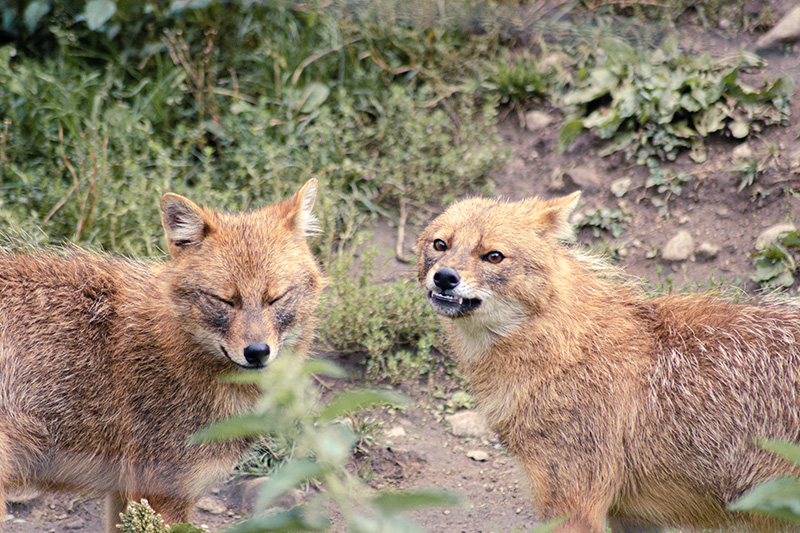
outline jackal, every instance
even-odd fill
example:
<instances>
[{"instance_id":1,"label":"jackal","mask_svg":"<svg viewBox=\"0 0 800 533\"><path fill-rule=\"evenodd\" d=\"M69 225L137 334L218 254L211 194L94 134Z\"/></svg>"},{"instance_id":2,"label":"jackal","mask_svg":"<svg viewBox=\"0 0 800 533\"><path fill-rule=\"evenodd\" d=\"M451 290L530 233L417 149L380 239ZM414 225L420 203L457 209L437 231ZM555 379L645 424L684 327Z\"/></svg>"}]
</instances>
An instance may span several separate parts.
<instances>
[{"instance_id":1,"label":"jackal","mask_svg":"<svg viewBox=\"0 0 800 533\"><path fill-rule=\"evenodd\" d=\"M163 263L146 263L68 248L64 250L0 254L0 509L4 508L3 494L10 488L30 484L43 488L107 493L106 529L112 532L127 501L145 497L167 523L188 522L195 501L231 470L249 443L244 440L189 446L188 437L214 420L249 409L260 394L255 386L220 382L219 376L236 371L258 371L276 357L302 356L312 341L315 311L325 280L305 241L313 222L311 211L316 196L316 180L310 180L289 200L251 212L230 215L201 208L184 197L167 193L162 200L162 220L171 259Z\"/></svg>"},{"instance_id":2,"label":"jackal","mask_svg":"<svg viewBox=\"0 0 800 533\"><path fill-rule=\"evenodd\" d=\"M798 472L785 461L759 448L752 439L762 437L797 442L800 438L800 306L772 301L735 302L706 295L669 296L648 300L634 284L616 281L599 262L558 240L570 232L568 219L578 200L579 193L546 202L535 198L514 202L475 198L456 203L429 224L418 240L418 278L428 292L431 307L442 317L453 351L490 426L520 462L530 480L533 499L543 518L569 517L558 531L604 532L607 516L612 527L634 531L653 526L714 527L775 531L786 527L767 519L726 511L727 504L761 481Z\"/></svg>"}]
</instances>

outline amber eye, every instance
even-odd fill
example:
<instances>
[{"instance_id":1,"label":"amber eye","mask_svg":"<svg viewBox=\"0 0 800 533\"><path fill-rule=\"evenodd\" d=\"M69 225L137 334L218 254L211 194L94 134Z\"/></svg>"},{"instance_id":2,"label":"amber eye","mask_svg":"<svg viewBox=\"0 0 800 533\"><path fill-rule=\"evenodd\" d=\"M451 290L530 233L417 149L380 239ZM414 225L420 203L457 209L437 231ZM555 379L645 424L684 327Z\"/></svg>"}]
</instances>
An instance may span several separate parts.
<instances>
[{"instance_id":1,"label":"amber eye","mask_svg":"<svg viewBox=\"0 0 800 533\"><path fill-rule=\"evenodd\" d=\"M485 259L489 262L494 264L499 263L504 259L504 255L500 252L496 251L491 251L485 255Z\"/></svg>"},{"instance_id":2,"label":"amber eye","mask_svg":"<svg viewBox=\"0 0 800 533\"><path fill-rule=\"evenodd\" d=\"M437 239L433 241L433 248L437 251L442 252L446 250L447 250L447 245L444 241L440 239Z\"/></svg>"}]
</instances>

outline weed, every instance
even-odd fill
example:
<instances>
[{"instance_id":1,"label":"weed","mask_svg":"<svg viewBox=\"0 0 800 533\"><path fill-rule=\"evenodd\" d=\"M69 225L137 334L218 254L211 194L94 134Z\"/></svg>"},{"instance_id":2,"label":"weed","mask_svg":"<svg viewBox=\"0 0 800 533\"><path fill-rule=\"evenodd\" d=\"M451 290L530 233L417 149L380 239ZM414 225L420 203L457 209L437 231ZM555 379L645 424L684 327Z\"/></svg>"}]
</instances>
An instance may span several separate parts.
<instances>
[{"instance_id":1,"label":"weed","mask_svg":"<svg viewBox=\"0 0 800 533\"><path fill-rule=\"evenodd\" d=\"M739 79L739 72L744 69L761 67L761 63L752 55L743 55L731 62L713 61L709 55L691 56L680 53L675 38L667 38L659 49L646 54L635 50L621 39L605 38L600 42L600 51L594 57L594 67L581 71L576 88L564 96L563 103L574 108L574 118L566 123L560 133L560 147L567 148L583 130L590 130L608 142L600 155L606 155L621 151L641 165L657 167L659 161L675 159L679 151L689 149L691 158L697 163L706 159L704 138L713 133L721 133L740 140L770 124L787 124L790 111L789 104L793 88L789 78L766 84L760 89L749 86Z\"/></svg>"},{"instance_id":2,"label":"weed","mask_svg":"<svg viewBox=\"0 0 800 533\"><path fill-rule=\"evenodd\" d=\"M797 270L800 259L800 237L797 230L780 233L775 241L767 245L762 249L753 253L755 272L750 278L768 288L789 288L795 283L794 274Z\"/></svg>"},{"instance_id":3,"label":"weed","mask_svg":"<svg viewBox=\"0 0 800 533\"><path fill-rule=\"evenodd\" d=\"M553 66L541 68L541 59L533 56L530 52L522 52L514 57L507 51L498 58L495 58L487 68L487 76L481 85L483 89L496 96L500 104L508 106L509 110L516 111L520 119L520 123L524 125L524 113L532 102L543 99L552 92L556 73Z\"/></svg>"},{"instance_id":4,"label":"weed","mask_svg":"<svg viewBox=\"0 0 800 533\"><path fill-rule=\"evenodd\" d=\"M576 225L578 229L587 227L591 228L595 238L600 237L602 231L609 232L615 238L619 238L625 229L624 224L628 219L630 215L621 209L598 208L583 212Z\"/></svg>"},{"instance_id":5,"label":"weed","mask_svg":"<svg viewBox=\"0 0 800 533\"><path fill-rule=\"evenodd\" d=\"M121 514L121 524L117 526L122 533L208 533L207 527L200 528L187 524L178 524L166 525L163 520L160 514L156 514L146 499L143 499L139 502L130 502L127 507L125 513Z\"/></svg>"},{"instance_id":6,"label":"weed","mask_svg":"<svg viewBox=\"0 0 800 533\"><path fill-rule=\"evenodd\" d=\"M298 358L284 357L272 363L264 374L242 373L228 377L230 382L255 384L261 387L263 395L252 413L220 421L201 431L196 437L196 442L215 441L236 438L266 436L293 450L292 456L275 469L258 496L255 514L233 531L320 531L329 529L331 523L329 513L335 508L348 531L406 531L410 523L399 515L407 510L422 507L460 504L460 499L448 493L437 491L425 491L402 493L373 491L347 469L357 437L344 421L355 412L367 407L402 402L401 398L389 391L361 390L340 392L324 404L320 402L318 390L312 386L312 375L343 377L341 370L330 362L319 360L302 363ZM271 509L282 495L310 481L323 487L323 491L310 497L309 501L288 510Z\"/></svg>"}]
</instances>

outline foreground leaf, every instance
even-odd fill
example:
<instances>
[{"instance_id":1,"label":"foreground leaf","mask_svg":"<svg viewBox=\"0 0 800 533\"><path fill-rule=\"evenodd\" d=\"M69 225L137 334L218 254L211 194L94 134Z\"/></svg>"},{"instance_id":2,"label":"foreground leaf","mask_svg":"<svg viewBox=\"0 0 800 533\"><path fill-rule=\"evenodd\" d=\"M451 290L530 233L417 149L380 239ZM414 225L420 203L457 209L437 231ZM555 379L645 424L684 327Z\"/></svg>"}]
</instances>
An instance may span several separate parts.
<instances>
[{"instance_id":1,"label":"foreground leaf","mask_svg":"<svg viewBox=\"0 0 800 533\"><path fill-rule=\"evenodd\" d=\"M794 522L800 522L800 480L796 478L784 477L771 480L758 485L730 504L728 508L733 511L749 511L774 517Z\"/></svg>"},{"instance_id":2,"label":"foreground leaf","mask_svg":"<svg viewBox=\"0 0 800 533\"><path fill-rule=\"evenodd\" d=\"M387 514L394 514L427 507L463 507L466 503L461 495L439 490L429 490L423 489L416 491L390 492L382 493L373 499L373 504Z\"/></svg>"}]
</instances>

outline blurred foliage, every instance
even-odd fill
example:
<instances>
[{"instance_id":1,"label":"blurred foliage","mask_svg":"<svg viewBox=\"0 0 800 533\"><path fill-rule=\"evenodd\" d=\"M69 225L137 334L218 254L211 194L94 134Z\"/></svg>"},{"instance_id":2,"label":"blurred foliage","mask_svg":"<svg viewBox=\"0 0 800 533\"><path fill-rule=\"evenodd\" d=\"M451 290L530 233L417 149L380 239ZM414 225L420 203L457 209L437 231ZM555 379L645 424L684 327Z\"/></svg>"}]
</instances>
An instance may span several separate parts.
<instances>
[{"instance_id":1,"label":"blurred foliage","mask_svg":"<svg viewBox=\"0 0 800 533\"><path fill-rule=\"evenodd\" d=\"M796 523L800 522L800 479L796 476L784 476L761 483L752 488L728 505L728 509L735 511L746 511L778 518L785 521ZM797 467L800 467L800 447L797 443L763 439L759 439L755 442L765 449L774 453Z\"/></svg>"},{"instance_id":2,"label":"blurred foliage","mask_svg":"<svg viewBox=\"0 0 800 533\"><path fill-rule=\"evenodd\" d=\"M366 532L422 531L419 527L400 516L403 512L424 507L462 505L461 498L450 493L424 489L404 492L372 490L347 468L353 448L359 440L350 423L351 414L365 408L388 404L398 405L404 402L403 398L388 389L340 391L325 402L321 402L318 389L312 382L313 376L343 377L342 369L325 360L301 361L297 358L283 357L272 363L264 373L241 373L229 376L231 382L256 384L264 391L253 412L214 423L196 436L196 443L237 438L266 437L293 452L273 472L259 493L253 516L234 528L234 532L301 531L325 531L332 527L331 514L334 509L348 532ZM305 502L288 509L279 507L279 502L283 496L310 483L316 488L309 491Z\"/></svg>"}]
</instances>

